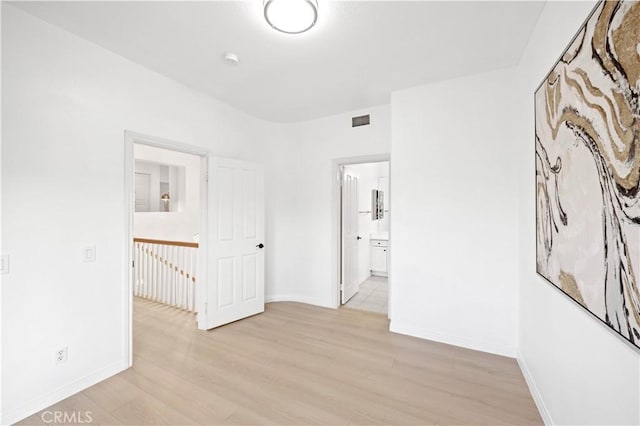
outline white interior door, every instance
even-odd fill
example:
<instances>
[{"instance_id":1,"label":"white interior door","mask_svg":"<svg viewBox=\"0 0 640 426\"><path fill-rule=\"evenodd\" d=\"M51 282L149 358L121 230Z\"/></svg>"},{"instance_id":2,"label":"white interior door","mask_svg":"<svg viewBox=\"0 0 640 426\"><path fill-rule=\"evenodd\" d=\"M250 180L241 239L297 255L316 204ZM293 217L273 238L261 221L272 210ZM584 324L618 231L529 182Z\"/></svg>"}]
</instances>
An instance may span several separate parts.
<instances>
[{"instance_id":1,"label":"white interior door","mask_svg":"<svg viewBox=\"0 0 640 426\"><path fill-rule=\"evenodd\" d=\"M140 173L136 172L135 175L135 212L150 212L150 175L145 173Z\"/></svg>"},{"instance_id":2,"label":"white interior door","mask_svg":"<svg viewBox=\"0 0 640 426\"><path fill-rule=\"evenodd\" d=\"M264 311L264 175L262 167L251 163L219 158L209 158L208 211L209 218L208 283L205 309L206 317L206 328L214 328Z\"/></svg>"},{"instance_id":3,"label":"white interior door","mask_svg":"<svg viewBox=\"0 0 640 426\"><path fill-rule=\"evenodd\" d=\"M358 256L358 178L348 174L344 175L342 194L342 298L342 304L346 303L358 290L357 268Z\"/></svg>"}]
</instances>

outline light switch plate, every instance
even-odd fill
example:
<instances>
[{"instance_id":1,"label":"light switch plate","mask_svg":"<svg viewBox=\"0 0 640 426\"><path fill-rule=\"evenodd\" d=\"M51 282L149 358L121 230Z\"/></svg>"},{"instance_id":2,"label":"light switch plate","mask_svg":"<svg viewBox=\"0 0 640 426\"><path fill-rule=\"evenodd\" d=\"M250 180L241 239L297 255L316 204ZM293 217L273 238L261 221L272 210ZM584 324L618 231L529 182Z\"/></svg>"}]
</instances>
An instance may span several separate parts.
<instances>
[{"instance_id":1,"label":"light switch plate","mask_svg":"<svg viewBox=\"0 0 640 426\"><path fill-rule=\"evenodd\" d=\"M0 274L8 274L9 272L9 265L10 257L7 253L6 255L2 255L0 258Z\"/></svg>"},{"instance_id":2,"label":"light switch plate","mask_svg":"<svg viewBox=\"0 0 640 426\"><path fill-rule=\"evenodd\" d=\"M87 246L83 248L82 255L82 261L85 262L94 262L96 259L96 246L94 245L92 246Z\"/></svg>"}]
</instances>

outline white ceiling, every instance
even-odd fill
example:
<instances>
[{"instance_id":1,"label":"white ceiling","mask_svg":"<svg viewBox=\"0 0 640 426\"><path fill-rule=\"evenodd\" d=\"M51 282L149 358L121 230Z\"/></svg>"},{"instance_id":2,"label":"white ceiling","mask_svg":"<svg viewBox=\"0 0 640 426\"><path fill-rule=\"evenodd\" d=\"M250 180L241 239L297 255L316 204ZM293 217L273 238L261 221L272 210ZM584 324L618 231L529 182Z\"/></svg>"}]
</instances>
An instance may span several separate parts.
<instances>
[{"instance_id":1,"label":"white ceiling","mask_svg":"<svg viewBox=\"0 0 640 426\"><path fill-rule=\"evenodd\" d=\"M319 0L319 22L310 32L295 36L278 33L267 25L262 15L262 0L242 2L20 2L11 4L142 65L208 94L252 115L276 122L301 121L390 102L390 91L517 64L544 4L540 2L463 2L335 1ZM230 67L221 59L226 51L239 55L240 65Z\"/></svg>"}]
</instances>

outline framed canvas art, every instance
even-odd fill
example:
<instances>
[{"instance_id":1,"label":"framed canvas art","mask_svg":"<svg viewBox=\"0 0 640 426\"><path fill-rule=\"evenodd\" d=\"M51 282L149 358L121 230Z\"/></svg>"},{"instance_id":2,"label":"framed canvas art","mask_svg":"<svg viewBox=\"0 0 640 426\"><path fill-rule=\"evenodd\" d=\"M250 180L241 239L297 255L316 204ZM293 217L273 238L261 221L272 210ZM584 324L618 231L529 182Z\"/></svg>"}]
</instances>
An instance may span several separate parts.
<instances>
[{"instance_id":1,"label":"framed canvas art","mask_svg":"<svg viewBox=\"0 0 640 426\"><path fill-rule=\"evenodd\" d=\"M640 1L601 1L595 8L535 93L536 253L536 267L539 274L631 343L640 348L640 81Z\"/></svg>"}]
</instances>

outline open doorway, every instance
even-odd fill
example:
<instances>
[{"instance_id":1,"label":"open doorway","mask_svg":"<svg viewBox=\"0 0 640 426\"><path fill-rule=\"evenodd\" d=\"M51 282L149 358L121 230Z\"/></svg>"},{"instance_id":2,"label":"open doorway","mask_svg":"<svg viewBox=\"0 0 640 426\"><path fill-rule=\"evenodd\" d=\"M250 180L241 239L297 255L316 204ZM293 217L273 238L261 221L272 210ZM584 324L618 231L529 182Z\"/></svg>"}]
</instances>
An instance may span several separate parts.
<instances>
[{"instance_id":1,"label":"open doorway","mask_svg":"<svg viewBox=\"0 0 640 426\"><path fill-rule=\"evenodd\" d=\"M206 178L208 154L205 150L158 138L127 132L125 139L125 183L127 190L127 263L131 266L125 291L128 303L126 336L129 366L133 359L133 333L134 313L137 317L164 314L179 315L180 319L199 328L206 319L202 308L206 291L204 287L207 265L201 260L206 258L207 226L207 183Z\"/></svg>"},{"instance_id":2,"label":"open doorway","mask_svg":"<svg viewBox=\"0 0 640 426\"><path fill-rule=\"evenodd\" d=\"M198 257L201 215L200 190L200 156L159 147L134 143L134 179L133 262L134 268L133 291L134 297L187 311L193 314L197 313Z\"/></svg>"},{"instance_id":3,"label":"open doorway","mask_svg":"<svg viewBox=\"0 0 640 426\"><path fill-rule=\"evenodd\" d=\"M126 131L125 136L125 203L126 209L125 242L125 281L123 297L125 301L124 336L125 357L132 366L133 307L136 291L142 291L147 298L170 305L167 309L181 309L192 317L183 323L190 326L196 318L198 330L209 330L260 313L264 311L265 210L263 166L255 163L213 156L205 149ZM178 220L186 207L186 203L196 205L199 215L199 229L182 225L169 226L167 235L139 233L159 231L160 222L166 222L171 215ZM196 158L200 165L199 171L192 173L199 178L197 182L189 179L189 170L164 157L143 158L135 153L149 152L153 148L173 158L183 154ZM150 217L151 226L139 228L139 222L133 219L136 214L144 214ZM136 155L139 161L138 173L141 177L139 198L135 195ZM137 248L136 243L148 243L147 239L163 248L148 251L145 247ZM188 193L198 185L199 201L189 201ZM148 169L149 163L158 169L156 174L165 178L154 178ZM183 255L175 255L176 250L182 250ZM186 250L192 250L191 256L186 256ZM141 262L136 256L146 257ZM140 273L148 274L141 279ZM185 200L180 194L187 194ZM136 213L136 203L140 211Z\"/></svg>"},{"instance_id":4,"label":"open doorway","mask_svg":"<svg viewBox=\"0 0 640 426\"><path fill-rule=\"evenodd\" d=\"M339 263L339 303L342 307L389 315L389 276L390 238L389 225L390 207L389 160L381 161L346 163L339 165L340 184L339 193L339 228L340 256Z\"/></svg>"}]
</instances>

